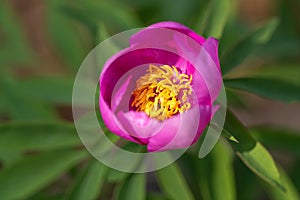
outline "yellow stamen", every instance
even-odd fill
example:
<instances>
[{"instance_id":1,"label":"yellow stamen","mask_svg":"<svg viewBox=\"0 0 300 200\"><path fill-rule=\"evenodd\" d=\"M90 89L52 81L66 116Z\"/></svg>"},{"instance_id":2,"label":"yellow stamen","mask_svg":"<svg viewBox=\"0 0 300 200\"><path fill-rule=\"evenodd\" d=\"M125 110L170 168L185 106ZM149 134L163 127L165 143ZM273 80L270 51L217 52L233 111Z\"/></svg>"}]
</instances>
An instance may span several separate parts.
<instances>
[{"instance_id":1,"label":"yellow stamen","mask_svg":"<svg viewBox=\"0 0 300 200\"><path fill-rule=\"evenodd\" d=\"M191 85L192 79L192 75L188 76L188 75L179 73L177 69L173 66L164 65L160 67L150 64L149 68L144 76L140 77L137 81L137 87L133 94L134 99L131 105L133 107L138 111L142 111L146 113L149 117L155 118L162 121L178 113L182 113L187 110L191 108L188 97L192 94L192 89Z\"/></svg>"}]
</instances>

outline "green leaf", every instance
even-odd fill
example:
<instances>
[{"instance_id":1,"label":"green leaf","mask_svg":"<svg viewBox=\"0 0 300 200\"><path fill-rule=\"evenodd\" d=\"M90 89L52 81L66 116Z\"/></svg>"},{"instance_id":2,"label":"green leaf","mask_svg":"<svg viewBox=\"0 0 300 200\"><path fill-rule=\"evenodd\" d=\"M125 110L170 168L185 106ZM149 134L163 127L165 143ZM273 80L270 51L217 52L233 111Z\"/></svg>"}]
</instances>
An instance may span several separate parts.
<instances>
[{"instance_id":1,"label":"green leaf","mask_svg":"<svg viewBox=\"0 0 300 200\"><path fill-rule=\"evenodd\" d=\"M0 160L4 168L8 167L12 165L16 162L21 159L23 155L22 156L22 152L17 152L13 151L15 152L8 151L10 152L4 151L0 151Z\"/></svg>"},{"instance_id":2,"label":"green leaf","mask_svg":"<svg viewBox=\"0 0 300 200\"><path fill-rule=\"evenodd\" d=\"M233 0L214 0L211 2L210 9L210 15L208 19L207 27L205 29L205 35L208 37L212 36L218 39L222 38L224 28L230 15L233 11Z\"/></svg>"},{"instance_id":3,"label":"green leaf","mask_svg":"<svg viewBox=\"0 0 300 200\"><path fill-rule=\"evenodd\" d=\"M192 169L192 175L198 179L197 184L199 188L201 193L202 199L209 200L232 200L236 199L235 180L233 170L233 152L223 140L220 140L215 146L210 154L209 154L204 158L200 159L195 157L190 162L194 163L194 167Z\"/></svg>"},{"instance_id":4,"label":"green leaf","mask_svg":"<svg viewBox=\"0 0 300 200\"><path fill-rule=\"evenodd\" d=\"M253 175L252 171L248 168L244 164L241 160L236 160L234 164L235 173L236 181L236 185L237 195L237 199L247 200L260 199L263 193L264 195L265 193L260 183L263 182L255 176Z\"/></svg>"},{"instance_id":5,"label":"green leaf","mask_svg":"<svg viewBox=\"0 0 300 200\"><path fill-rule=\"evenodd\" d=\"M279 23L279 21L276 17L267 23L263 25L256 28L242 39L222 54L220 61L221 63L223 75L227 73L231 70L236 67L240 64L259 47L265 43L268 42L272 35L272 34L277 27Z\"/></svg>"},{"instance_id":6,"label":"green leaf","mask_svg":"<svg viewBox=\"0 0 300 200\"><path fill-rule=\"evenodd\" d=\"M286 190L286 191L279 190L278 188L270 186L271 185L265 185L266 188L268 193L269 193L271 199L274 200L299 200L300 198L297 189L294 185L293 183L288 176L281 167L280 169L279 167L281 181L284 186Z\"/></svg>"},{"instance_id":7,"label":"green leaf","mask_svg":"<svg viewBox=\"0 0 300 200\"><path fill-rule=\"evenodd\" d=\"M42 103L35 99L32 99L28 97L23 95L20 91L19 86L22 83L18 83L17 80L12 79L12 77L5 76L1 76L3 74L0 74L0 80L0 84L2 84L2 92L4 96L5 101L9 117L15 120L27 120L25 121L34 120L53 120L56 116L56 112L47 105Z\"/></svg>"},{"instance_id":8,"label":"green leaf","mask_svg":"<svg viewBox=\"0 0 300 200\"><path fill-rule=\"evenodd\" d=\"M156 171L157 178L160 186L163 191L167 196L169 198L175 200L180 200L184 199L186 200L190 200L194 199L192 194L179 168L175 163L172 164L160 170Z\"/></svg>"},{"instance_id":9,"label":"green leaf","mask_svg":"<svg viewBox=\"0 0 300 200\"><path fill-rule=\"evenodd\" d=\"M135 200L145 200L146 196L146 175L144 174L132 174L131 176L126 179L119 190L117 199L120 200L130 200L134 199Z\"/></svg>"},{"instance_id":10,"label":"green leaf","mask_svg":"<svg viewBox=\"0 0 300 200\"><path fill-rule=\"evenodd\" d=\"M171 200L167 198L163 195L158 193L157 193L147 193L147 200Z\"/></svg>"},{"instance_id":11,"label":"green leaf","mask_svg":"<svg viewBox=\"0 0 300 200\"><path fill-rule=\"evenodd\" d=\"M85 200L91 200L96 199L99 195L100 194L103 183L104 183L107 170L107 167L103 165L97 160L92 160L89 164L82 177L77 181L70 194L69 194L67 199L78 200L84 199Z\"/></svg>"},{"instance_id":12,"label":"green leaf","mask_svg":"<svg viewBox=\"0 0 300 200\"><path fill-rule=\"evenodd\" d=\"M60 105L72 105L72 94L74 82L73 78L67 77L42 77L36 78L26 79L19 83L19 90L22 95L34 100L42 102L49 104ZM82 99L76 99L76 103L83 106L87 103L85 92L90 93L92 87L90 82L86 82L80 85L78 90L82 91Z\"/></svg>"},{"instance_id":13,"label":"green leaf","mask_svg":"<svg viewBox=\"0 0 300 200\"><path fill-rule=\"evenodd\" d=\"M65 172L81 160L87 155L84 151L79 152L74 150L70 150L68 151L58 151L35 155L28 156L12 166L1 171L0 174L0 195L2 199L10 200L11 199L24 199L29 197L36 192L40 190L51 183L63 173Z\"/></svg>"},{"instance_id":14,"label":"green leaf","mask_svg":"<svg viewBox=\"0 0 300 200\"><path fill-rule=\"evenodd\" d=\"M83 31L82 31L80 26L75 26L69 18L60 11L57 5L57 1L50 1L49 3L54 5L46 7L49 9L46 13L47 13L47 21L46 21L49 34L50 38L56 49L56 50L61 56L66 63L74 69L78 69L85 56L87 52L83 43L82 37L88 38L86 36L82 35ZM85 41L86 45L88 43L86 39ZM91 40L89 44L92 44Z\"/></svg>"},{"instance_id":15,"label":"green leaf","mask_svg":"<svg viewBox=\"0 0 300 200\"><path fill-rule=\"evenodd\" d=\"M68 16L81 22L88 27L94 36L97 34L97 30L100 22L102 22L109 27L113 27L119 30L126 30L130 28L135 28L140 27L141 23L135 15L128 6L119 2L115 2L95 1L80 1L80 3L78 4L67 3L63 2L60 6L62 11Z\"/></svg>"},{"instance_id":16,"label":"green leaf","mask_svg":"<svg viewBox=\"0 0 300 200\"><path fill-rule=\"evenodd\" d=\"M267 146L268 148L275 149L288 152L292 154L300 156L299 145L300 147L300 136L298 133L284 129L278 129L263 127L255 127L257 128L253 128L249 131L253 134L255 138Z\"/></svg>"},{"instance_id":17,"label":"green leaf","mask_svg":"<svg viewBox=\"0 0 300 200\"><path fill-rule=\"evenodd\" d=\"M224 124L224 129L236 138L240 143L233 142L229 142L235 150L237 154L247 167L254 172L257 176L261 178L268 183L281 189L284 190L284 188L280 182L279 173L275 163L272 157L265 147L260 143L254 140L251 136L248 131L244 126L232 113L228 111L226 117L225 126Z\"/></svg>"},{"instance_id":18,"label":"green leaf","mask_svg":"<svg viewBox=\"0 0 300 200\"><path fill-rule=\"evenodd\" d=\"M152 5L154 11L153 14L155 13L157 18L159 18L155 20L166 21L174 21L188 25L190 25L186 23L190 23L192 20L196 19L196 15L198 11L199 3L198 1L190 0L180 1L182 0L166 0L162 1L158 0L153 0L155 1L151 1L150 5L143 5L149 9ZM151 18L151 16L148 17Z\"/></svg>"},{"instance_id":19,"label":"green leaf","mask_svg":"<svg viewBox=\"0 0 300 200\"><path fill-rule=\"evenodd\" d=\"M234 178L233 163L233 158L232 153L228 147L227 144L219 142L214 148L212 152L211 151L212 156L213 164L212 170L213 168L212 185L213 195L215 200L232 200L236 199L235 182Z\"/></svg>"},{"instance_id":20,"label":"green leaf","mask_svg":"<svg viewBox=\"0 0 300 200\"><path fill-rule=\"evenodd\" d=\"M0 124L0 152L14 152L30 150L52 150L62 148L68 148L76 146L82 143L77 135L75 127L71 124L64 123L58 122L48 123L19 123L12 123Z\"/></svg>"},{"instance_id":21,"label":"green leaf","mask_svg":"<svg viewBox=\"0 0 300 200\"><path fill-rule=\"evenodd\" d=\"M129 173L119 171L114 169L110 169L108 173L107 179L108 181L113 183L116 182L120 182L124 180L129 174Z\"/></svg>"},{"instance_id":22,"label":"green leaf","mask_svg":"<svg viewBox=\"0 0 300 200\"><path fill-rule=\"evenodd\" d=\"M0 1L0 24L1 28L0 37L0 62L1 66L0 71L6 64L15 63L19 63L24 65L24 62L29 62L32 58L32 52L29 47L20 25L16 17L6 1Z\"/></svg>"},{"instance_id":23,"label":"green leaf","mask_svg":"<svg viewBox=\"0 0 300 200\"><path fill-rule=\"evenodd\" d=\"M249 77L262 78L266 78L285 81L300 86L300 81L299 76L295 76L299 74L300 76L300 63L294 62L296 63L286 63L282 62L284 63L275 63L264 65L258 68L248 68L246 72L244 73Z\"/></svg>"},{"instance_id":24,"label":"green leaf","mask_svg":"<svg viewBox=\"0 0 300 200\"><path fill-rule=\"evenodd\" d=\"M257 175L264 180L272 185L277 187L284 191L284 186L282 186L281 182L280 182L278 170L272 157L267 150L261 143L257 142L254 148L248 151L241 152L237 152L237 154L247 167L250 169Z\"/></svg>"},{"instance_id":25,"label":"green leaf","mask_svg":"<svg viewBox=\"0 0 300 200\"><path fill-rule=\"evenodd\" d=\"M51 104L56 104L71 105L72 101L72 93L74 80L70 78L62 77L42 77L38 78L32 78L23 80L19 87L20 92L30 98L33 99L45 102Z\"/></svg>"},{"instance_id":26,"label":"green leaf","mask_svg":"<svg viewBox=\"0 0 300 200\"><path fill-rule=\"evenodd\" d=\"M226 87L243 90L253 93L266 98L284 101L291 102L296 101L300 101L300 86L284 81L259 78L238 78L240 79L235 79L225 80L224 83Z\"/></svg>"}]
</instances>

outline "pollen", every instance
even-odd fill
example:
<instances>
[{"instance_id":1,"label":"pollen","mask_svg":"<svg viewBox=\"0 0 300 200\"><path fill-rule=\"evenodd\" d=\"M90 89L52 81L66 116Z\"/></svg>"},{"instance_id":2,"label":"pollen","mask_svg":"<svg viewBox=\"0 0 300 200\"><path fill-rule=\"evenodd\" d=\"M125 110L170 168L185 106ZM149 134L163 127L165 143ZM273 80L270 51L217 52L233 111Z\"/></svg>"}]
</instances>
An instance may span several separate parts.
<instances>
[{"instance_id":1,"label":"pollen","mask_svg":"<svg viewBox=\"0 0 300 200\"><path fill-rule=\"evenodd\" d=\"M189 98L192 93L192 88L191 84L192 80L192 75L189 76L185 74L178 72L175 66L163 65L159 67L152 64L151 63L145 75L139 78L136 83L136 90L132 93L133 99L131 106L137 111L142 111L146 113L149 117L162 121L169 118L174 115L185 112L191 108L191 104Z\"/></svg>"}]
</instances>

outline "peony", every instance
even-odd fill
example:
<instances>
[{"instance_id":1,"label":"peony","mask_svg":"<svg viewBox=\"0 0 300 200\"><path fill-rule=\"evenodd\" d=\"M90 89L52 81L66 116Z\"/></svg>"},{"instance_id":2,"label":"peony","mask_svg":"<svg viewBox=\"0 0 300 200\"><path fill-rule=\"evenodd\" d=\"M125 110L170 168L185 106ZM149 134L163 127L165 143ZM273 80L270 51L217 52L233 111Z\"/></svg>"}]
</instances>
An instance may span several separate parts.
<instances>
[{"instance_id":1,"label":"peony","mask_svg":"<svg viewBox=\"0 0 300 200\"><path fill-rule=\"evenodd\" d=\"M218 54L218 41L214 38L210 37L206 39L183 25L175 22L161 22L152 25L132 35L129 41L130 46L116 54L106 61L100 76L100 87L99 106L104 123L111 132L125 139L142 145L146 145L149 152L186 148L196 142L210 121L218 107L214 103L220 91L222 80Z\"/></svg>"}]
</instances>

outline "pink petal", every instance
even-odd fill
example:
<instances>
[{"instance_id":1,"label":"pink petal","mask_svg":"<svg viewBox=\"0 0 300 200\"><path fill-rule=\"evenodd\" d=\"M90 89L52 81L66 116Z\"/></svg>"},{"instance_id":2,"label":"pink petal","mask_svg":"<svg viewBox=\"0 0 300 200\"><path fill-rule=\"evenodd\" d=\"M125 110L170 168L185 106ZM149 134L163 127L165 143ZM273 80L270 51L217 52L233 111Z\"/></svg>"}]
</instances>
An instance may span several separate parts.
<instances>
[{"instance_id":1,"label":"pink petal","mask_svg":"<svg viewBox=\"0 0 300 200\"><path fill-rule=\"evenodd\" d=\"M195 107L187 111L181 115L177 115L170 118L164 121L164 126L158 134L154 136L149 139L148 148L149 152L170 150L171 149L187 148L195 142L197 141L200 136L207 125L211 117L211 107L207 106L203 107L203 106L199 108Z\"/></svg>"},{"instance_id":2,"label":"pink petal","mask_svg":"<svg viewBox=\"0 0 300 200\"><path fill-rule=\"evenodd\" d=\"M165 28L175 30L182 33L187 35L194 39L195 40L201 45L205 42L205 38L199 35L189 28L179 23L170 21L165 21L167 22L161 22L154 24L148 27L153 28Z\"/></svg>"}]
</instances>

